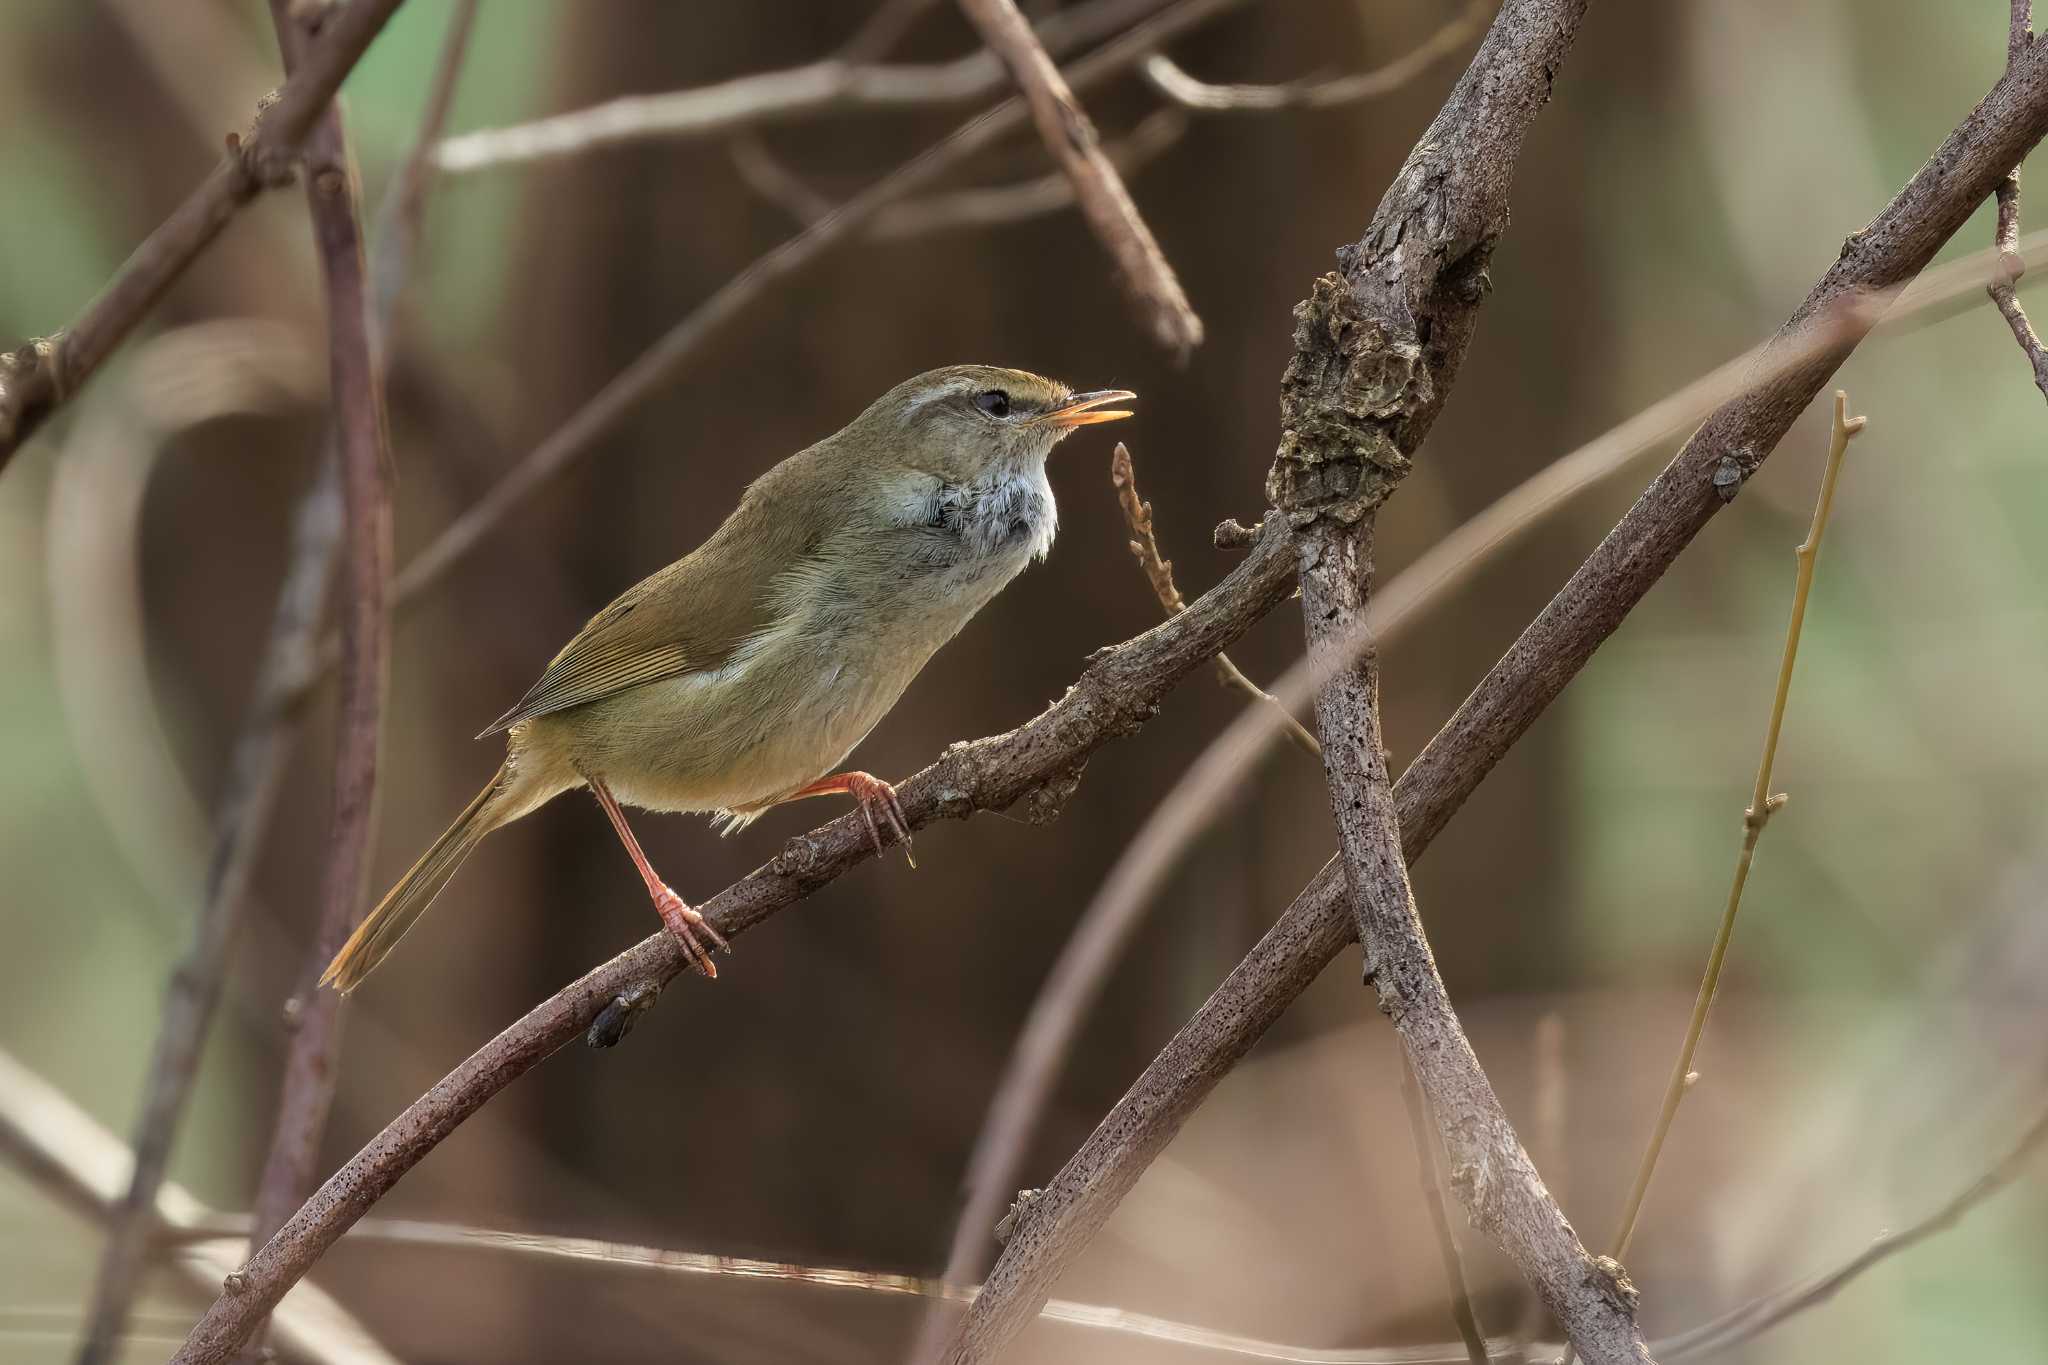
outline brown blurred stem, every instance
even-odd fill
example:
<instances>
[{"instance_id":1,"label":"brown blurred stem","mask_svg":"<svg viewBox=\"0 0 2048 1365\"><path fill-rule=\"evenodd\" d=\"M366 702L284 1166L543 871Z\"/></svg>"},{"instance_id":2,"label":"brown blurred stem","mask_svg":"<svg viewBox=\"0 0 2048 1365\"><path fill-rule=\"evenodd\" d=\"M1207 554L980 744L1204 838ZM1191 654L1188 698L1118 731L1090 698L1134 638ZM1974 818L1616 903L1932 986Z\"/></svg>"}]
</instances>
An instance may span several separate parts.
<instances>
[{"instance_id":1,"label":"brown blurred stem","mask_svg":"<svg viewBox=\"0 0 2048 1365\"><path fill-rule=\"evenodd\" d=\"M1070 179L1081 214L1116 263L1119 280L1156 341L1184 361L1202 339L1203 329L1179 281L1101 144L1098 132L1014 0L959 0L961 9L1006 66L1029 106L1031 117L1054 162Z\"/></svg>"},{"instance_id":2,"label":"brown blurred stem","mask_svg":"<svg viewBox=\"0 0 2048 1365\"><path fill-rule=\"evenodd\" d=\"M402 0L358 0L340 9L323 40L311 50L296 80L288 80L247 139L232 141L224 160L137 249L111 281L68 329L0 355L0 470L43 422L81 387L243 206L263 190L287 181L294 152L312 130L335 92Z\"/></svg>"},{"instance_id":3,"label":"brown blurred stem","mask_svg":"<svg viewBox=\"0 0 2048 1365\"><path fill-rule=\"evenodd\" d=\"M96 1365L110 1358L128 1318L140 1281L153 1210L240 932L251 878L296 744L343 524L341 470L331 439L324 441L317 474L295 513L289 558L245 718L234 745L191 945L167 988L133 1143L135 1156L127 1192L111 1212L87 1327L78 1358L80 1365ZM381 371L393 312L420 235L429 181L425 157L442 128L467 46L476 0L457 0L417 139L382 207L373 275L376 285L369 329Z\"/></svg>"},{"instance_id":4,"label":"brown blurred stem","mask_svg":"<svg viewBox=\"0 0 2048 1365\"><path fill-rule=\"evenodd\" d=\"M1473 1306L1462 1260L1441 1187L1440 1150L1426 1099L1422 1093L1412 1067L1404 1056L1401 1077L1401 1091L1419 1164L1419 1187L1441 1255L1453 1318L1472 1365L1486 1365L1491 1357Z\"/></svg>"},{"instance_id":5,"label":"brown blurred stem","mask_svg":"<svg viewBox=\"0 0 2048 1365\"><path fill-rule=\"evenodd\" d=\"M1329 79L1263 85L1213 84L1196 79L1165 54L1151 54L1139 69L1157 93L1181 107L1199 112L1268 112L1335 107L1381 97L1397 91L1458 50L1485 27L1487 17L1494 7L1493 0L1470 0L1463 9L1410 52L1374 70Z\"/></svg>"},{"instance_id":6,"label":"brown blurred stem","mask_svg":"<svg viewBox=\"0 0 2048 1365\"><path fill-rule=\"evenodd\" d=\"M1168 616L1183 610L1185 605L1173 578L1172 563L1164 558L1158 546L1152 519L1152 504L1141 499L1135 480L1134 464L1125 443L1119 441L1112 454L1111 477L1125 521L1133 537L1127 545ZM1253 682L1223 653L1213 661L1220 684L1249 698L1279 708L1286 721L1286 732L1298 747L1314 758L1321 755L1320 741L1281 707L1277 699Z\"/></svg>"},{"instance_id":7,"label":"brown blurred stem","mask_svg":"<svg viewBox=\"0 0 2048 1365\"><path fill-rule=\"evenodd\" d=\"M2025 262L2018 249L2019 222L2021 203L2021 168L2016 164L1996 190L1997 214L1994 243L1999 254L2000 276L1987 287L1987 293L2007 322L2032 371L2037 388L2048 398L2048 351L2027 316L2017 296L2017 285L2025 270ZM2031 27L2032 0L2011 0L2007 69L2034 43Z\"/></svg>"},{"instance_id":8,"label":"brown blurred stem","mask_svg":"<svg viewBox=\"0 0 2048 1365\"><path fill-rule=\"evenodd\" d=\"M1998 81L1867 229L1856 234L1761 358L1758 379L1721 403L1420 754L1395 786L1404 855L1412 862L1716 513L1726 506L1876 319L1842 302L1886 294L1911 280L2048 130L2048 58L2038 43ZM1004 1316L1002 1340L1015 1335L1148 1166L1232 1066L1353 938L1341 874L1334 861L1322 871L1131 1087L1084 1144L1029 1206L973 1311ZM1815 346L1809 324L1829 317L1838 321ZM1793 363L1778 363L1782 346L1799 352Z\"/></svg>"},{"instance_id":9,"label":"brown blurred stem","mask_svg":"<svg viewBox=\"0 0 2048 1365\"><path fill-rule=\"evenodd\" d=\"M317 932L286 1012L290 1032L278 1118L255 1194L253 1243L265 1242L310 1190L339 1072L342 997L312 986L322 967L340 947L361 916L375 804L379 741L388 676L389 628L386 600L392 566L391 484L392 462L373 328L356 176L339 105L330 107L306 143L304 171L309 211L327 297L333 445L340 468L344 521L341 684L332 807ZM320 19L300 20L291 0L271 0L272 17L288 72L303 61Z\"/></svg>"}]
</instances>

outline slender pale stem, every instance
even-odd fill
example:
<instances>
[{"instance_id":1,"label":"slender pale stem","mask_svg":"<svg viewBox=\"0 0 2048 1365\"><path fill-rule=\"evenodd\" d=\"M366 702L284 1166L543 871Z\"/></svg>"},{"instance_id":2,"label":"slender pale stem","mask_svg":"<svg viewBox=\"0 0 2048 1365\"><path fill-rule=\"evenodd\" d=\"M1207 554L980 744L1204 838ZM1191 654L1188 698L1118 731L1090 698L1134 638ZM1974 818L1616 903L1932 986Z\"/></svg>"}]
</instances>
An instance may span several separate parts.
<instances>
[{"instance_id":1,"label":"slender pale stem","mask_svg":"<svg viewBox=\"0 0 2048 1365\"><path fill-rule=\"evenodd\" d=\"M1831 440L1810 530L1795 552L1797 564L1795 588L1770 716L1750 805L1744 814L1743 837L1725 910L1711 951L1681 1049L1667 1085L1659 1118L1641 1162L1613 1242L1613 1255L1618 1259L1627 1254L1654 1171L1679 1106L1694 1078L1692 1065L1717 989L1757 843L1767 821L1788 798L1770 794L1771 778L1820 543L1829 518L1843 458L1850 440L1862 430L1866 417L1848 417L1846 392L1836 391Z\"/></svg>"}]
</instances>

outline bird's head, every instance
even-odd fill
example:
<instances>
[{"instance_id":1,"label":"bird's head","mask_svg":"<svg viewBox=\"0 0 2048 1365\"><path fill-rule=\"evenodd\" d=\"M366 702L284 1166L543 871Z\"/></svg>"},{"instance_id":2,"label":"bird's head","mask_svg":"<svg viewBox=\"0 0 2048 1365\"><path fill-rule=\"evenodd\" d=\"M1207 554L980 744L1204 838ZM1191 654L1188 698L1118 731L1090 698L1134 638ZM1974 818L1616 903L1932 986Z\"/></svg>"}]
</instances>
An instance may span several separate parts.
<instances>
[{"instance_id":1,"label":"bird's head","mask_svg":"<svg viewBox=\"0 0 2048 1365\"><path fill-rule=\"evenodd\" d=\"M1021 370L979 365L957 365L929 371L898 384L869 407L854 424L863 445L904 466L925 471L957 484L982 483L1007 471L1041 464L1058 442L1078 427L1130 417L1130 410L1105 406L1136 398L1130 390L1108 389L1076 393L1060 382Z\"/></svg>"}]
</instances>

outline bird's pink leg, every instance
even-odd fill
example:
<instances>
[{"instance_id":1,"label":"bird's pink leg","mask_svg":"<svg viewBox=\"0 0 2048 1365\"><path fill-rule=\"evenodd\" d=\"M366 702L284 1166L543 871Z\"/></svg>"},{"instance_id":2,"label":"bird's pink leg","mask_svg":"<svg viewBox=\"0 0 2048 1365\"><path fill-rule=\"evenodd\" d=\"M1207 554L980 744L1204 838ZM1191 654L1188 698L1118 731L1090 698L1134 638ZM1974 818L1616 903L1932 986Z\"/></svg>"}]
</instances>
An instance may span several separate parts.
<instances>
[{"instance_id":1,"label":"bird's pink leg","mask_svg":"<svg viewBox=\"0 0 2048 1365\"><path fill-rule=\"evenodd\" d=\"M832 794L849 794L856 798L878 856L886 850L881 830L884 823L904 847L907 860L914 869L916 865L910 850L911 832L892 784L863 771L850 771L824 777L790 794L785 801Z\"/></svg>"},{"instance_id":2,"label":"bird's pink leg","mask_svg":"<svg viewBox=\"0 0 2048 1365\"><path fill-rule=\"evenodd\" d=\"M718 969L698 936L699 931L719 948L730 952L729 944L698 911L689 905L656 874L632 832L617 801L599 778L586 774L586 780L643 879L664 925L677 940L700 971L707 977L716 978Z\"/></svg>"}]
</instances>

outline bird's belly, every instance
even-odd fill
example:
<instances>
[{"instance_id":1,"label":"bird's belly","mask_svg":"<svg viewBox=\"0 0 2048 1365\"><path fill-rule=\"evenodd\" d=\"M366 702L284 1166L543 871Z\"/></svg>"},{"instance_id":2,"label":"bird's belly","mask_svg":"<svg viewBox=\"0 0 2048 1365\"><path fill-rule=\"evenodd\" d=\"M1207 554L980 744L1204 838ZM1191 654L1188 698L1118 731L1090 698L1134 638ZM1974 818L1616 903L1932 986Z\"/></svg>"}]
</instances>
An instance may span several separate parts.
<instances>
[{"instance_id":1,"label":"bird's belly","mask_svg":"<svg viewBox=\"0 0 2048 1365\"><path fill-rule=\"evenodd\" d=\"M579 768L602 778L618 798L631 805L658 811L738 810L770 803L823 776L856 745L889 709L910 679L837 658L826 663L765 668L763 659L737 671L687 675L640 686L559 716L569 730Z\"/></svg>"}]
</instances>

